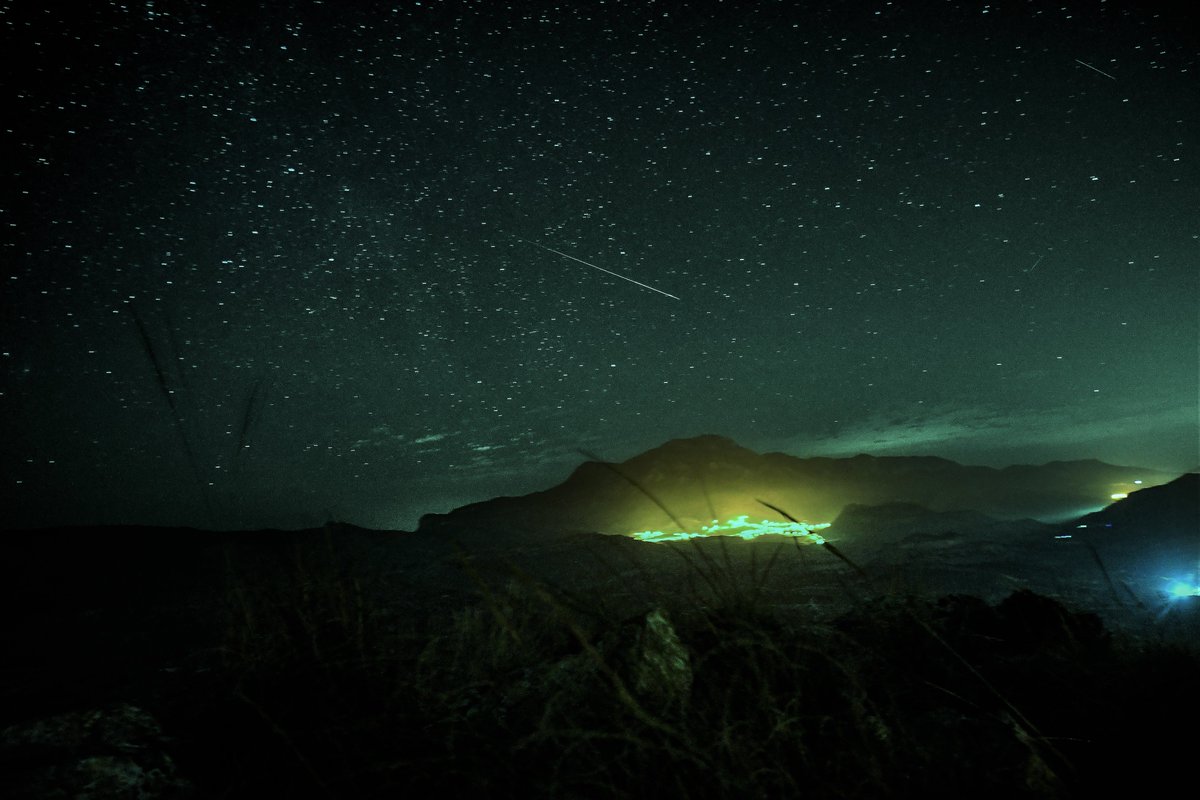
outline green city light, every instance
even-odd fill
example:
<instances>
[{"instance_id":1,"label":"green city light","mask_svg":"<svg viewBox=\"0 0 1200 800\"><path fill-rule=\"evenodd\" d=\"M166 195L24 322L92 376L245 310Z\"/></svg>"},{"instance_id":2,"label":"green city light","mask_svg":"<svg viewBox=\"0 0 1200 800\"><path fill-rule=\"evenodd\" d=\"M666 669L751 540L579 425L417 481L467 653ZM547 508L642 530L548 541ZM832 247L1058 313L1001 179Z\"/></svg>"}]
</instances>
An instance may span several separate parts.
<instances>
[{"instance_id":1,"label":"green city light","mask_svg":"<svg viewBox=\"0 0 1200 800\"><path fill-rule=\"evenodd\" d=\"M748 515L744 514L722 523L715 519L710 525L702 526L700 532L681 532L667 533L657 530L650 530L633 533L632 537L641 541L654 542L680 541L689 539L722 536L734 536L747 540L753 539L764 535L775 535L806 539L813 544L825 544L825 539L815 532L830 527L830 523L820 523L816 524L766 520L755 522L748 521Z\"/></svg>"}]
</instances>

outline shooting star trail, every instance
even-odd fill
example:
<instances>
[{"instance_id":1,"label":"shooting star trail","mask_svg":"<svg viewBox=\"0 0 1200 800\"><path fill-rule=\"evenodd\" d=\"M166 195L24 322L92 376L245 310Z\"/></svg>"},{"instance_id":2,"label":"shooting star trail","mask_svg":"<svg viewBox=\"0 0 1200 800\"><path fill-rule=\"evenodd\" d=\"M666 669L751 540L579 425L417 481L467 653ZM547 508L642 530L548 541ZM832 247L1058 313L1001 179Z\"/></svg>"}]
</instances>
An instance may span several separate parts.
<instances>
[{"instance_id":1,"label":"shooting star trail","mask_svg":"<svg viewBox=\"0 0 1200 800\"><path fill-rule=\"evenodd\" d=\"M1025 273L1030 273L1034 271L1040 263L1044 260L1045 256L1044 255L1038 257L1037 261L1030 267L1024 270Z\"/></svg>"},{"instance_id":2,"label":"shooting star trail","mask_svg":"<svg viewBox=\"0 0 1200 800\"><path fill-rule=\"evenodd\" d=\"M598 270L622 279L634 284L658 293L673 299L680 300L681 298L663 291L620 274L588 262L558 250L521 237L514 237L518 240Z\"/></svg>"},{"instance_id":3,"label":"shooting star trail","mask_svg":"<svg viewBox=\"0 0 1200 800\"><path fill-rule=\"evenodd\" d=\"M1078 59L1075 59L1076 62L1102 75L1115 81L1118 79L1114 76L1089 64Z\"/></svg>"}]
</instances>

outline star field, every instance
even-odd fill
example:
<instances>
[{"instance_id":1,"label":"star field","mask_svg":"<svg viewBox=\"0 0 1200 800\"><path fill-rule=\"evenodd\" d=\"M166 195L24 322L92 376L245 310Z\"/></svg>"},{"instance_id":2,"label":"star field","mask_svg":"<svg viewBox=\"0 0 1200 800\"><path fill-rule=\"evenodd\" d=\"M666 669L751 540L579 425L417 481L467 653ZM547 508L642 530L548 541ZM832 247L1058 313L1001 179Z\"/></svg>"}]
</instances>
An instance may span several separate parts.
<instances>
[{"instance_id":1,"label":"star field","mask_svg":"<svg viewBox=\"0 0 1200 800\"><path fill-rule=\"evenodd\" d=\"M6 4L0 22L17 66L3 79L7 104L0 379L7 524L126 523L292 527L336 518L377 527L411 528L420 514L496 495L534 491L562 480L587 449L621 460L672 438L717 432L759 450L832 455L922 453L989 465L1090 457L1182 472L1196 466L1200 421L1197 355L1200 240L1200 54L1194 24L1138 3L436 3L344 4L295 1L259 9L223 2L92 3L86 10Z\"/></svg>"}]
</instances>

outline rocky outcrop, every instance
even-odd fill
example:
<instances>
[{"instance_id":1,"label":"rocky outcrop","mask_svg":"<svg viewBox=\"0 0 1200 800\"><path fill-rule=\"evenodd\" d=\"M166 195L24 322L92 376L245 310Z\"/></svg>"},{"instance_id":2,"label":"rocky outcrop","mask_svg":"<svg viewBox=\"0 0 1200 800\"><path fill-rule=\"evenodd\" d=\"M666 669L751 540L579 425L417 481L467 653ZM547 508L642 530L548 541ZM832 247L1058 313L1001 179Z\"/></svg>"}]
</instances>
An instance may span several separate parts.
<instances>
[{"instance_id":1,"label":"rocky outcrop","mask_svg":"<svg viewBox=\"0 0 1200 800\"><path fill-rule=\"evenodd\" d=\"M165 750L166 741L156 720L145 711L133 705L123 704L112 707L66 713L13 725L0 732L0 763L4 772L0 777L0 794L8 798L77 798L81 800L171 800L195 797L195 791L190 783L178 776L174 763Z\"/></svg>"}]
</instances>

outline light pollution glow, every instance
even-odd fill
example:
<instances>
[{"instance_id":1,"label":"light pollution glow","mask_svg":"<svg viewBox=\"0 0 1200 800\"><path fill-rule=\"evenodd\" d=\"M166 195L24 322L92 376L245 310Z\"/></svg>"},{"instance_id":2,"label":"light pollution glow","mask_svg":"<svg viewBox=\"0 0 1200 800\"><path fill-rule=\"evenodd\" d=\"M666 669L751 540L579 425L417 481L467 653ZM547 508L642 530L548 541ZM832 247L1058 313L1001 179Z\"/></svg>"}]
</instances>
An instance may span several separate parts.
<instances>
[{"instance_id":1,"label":"light pollution glow","mask_svg":"<svg viewBox=\"0 0 1200 800\"><path fill-rule=\"evenodd\" d=\"M690 532L684 531L669 533L657 530L640 531L630 535L639 541L654 542L681 541L690 539L729 536L749 540L765 535L775 535L804 539L813 544L825 544L826 540L815 531L829 528L831 523L819 523L813 524L800 522L763 520L756 522L750 522L746 513L722 523L715 518L710 525L702 526L699 532Z\"/></svg>"}]
</instances>

